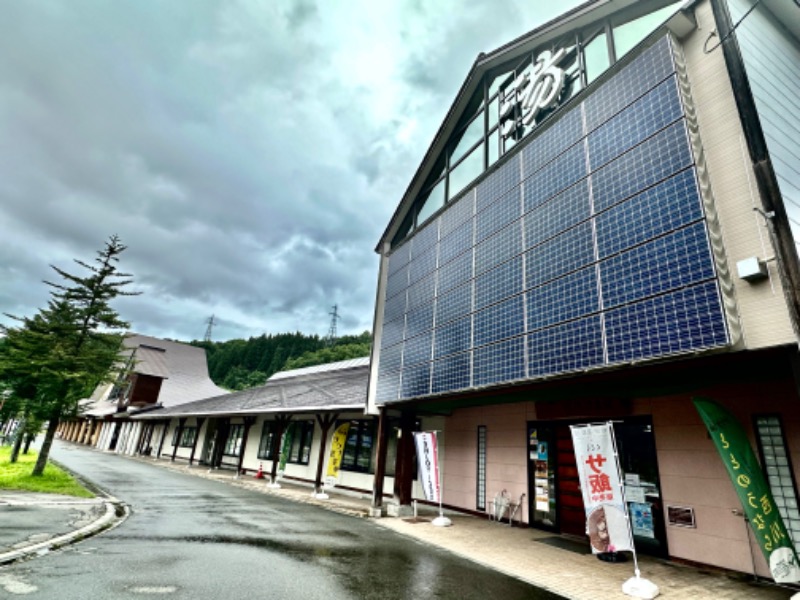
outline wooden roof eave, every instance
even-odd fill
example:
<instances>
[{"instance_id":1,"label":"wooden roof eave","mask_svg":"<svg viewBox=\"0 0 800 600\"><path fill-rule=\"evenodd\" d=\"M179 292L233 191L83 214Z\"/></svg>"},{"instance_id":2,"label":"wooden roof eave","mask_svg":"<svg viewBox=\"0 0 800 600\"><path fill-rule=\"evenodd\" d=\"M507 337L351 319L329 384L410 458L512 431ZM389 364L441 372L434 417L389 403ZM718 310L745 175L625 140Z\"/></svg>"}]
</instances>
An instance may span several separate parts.
<instances>
[{"instance_id":1,"label":"wooden roof eave","mask_svg":"<svg viewBox=\"0 0 800 600\"><path fill-rule=\"evenodd\" d=\"M167 414L132 415L133 420L150 420L171 418L196 417L227 417L253 415L265 415L281 413L300 414L355 412L363 411L365 404L363 403L348 405L333 405L298 407L275 407L235 410L171 412Z\"/></svg>"}]
</instances>

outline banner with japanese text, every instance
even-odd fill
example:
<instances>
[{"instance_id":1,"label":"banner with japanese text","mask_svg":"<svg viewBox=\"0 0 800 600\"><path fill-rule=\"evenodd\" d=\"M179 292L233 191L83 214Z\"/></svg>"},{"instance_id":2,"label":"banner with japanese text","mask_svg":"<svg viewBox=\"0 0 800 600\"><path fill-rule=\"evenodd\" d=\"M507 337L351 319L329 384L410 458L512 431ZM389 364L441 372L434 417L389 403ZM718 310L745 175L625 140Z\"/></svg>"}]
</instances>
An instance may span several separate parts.
<instances>
[{"instance_id":1,"label":"banner with japanese text","mask_svg":"<svg viewBox=\"0 0 800 600\"><path fill-rule=\"evenodd\" d=\"M593 554L629 550L634 550L629 522L626 511L620 483L620 476L614 448L612 425L608 423L598 424L570 426L587 520L586 532L589 537Z\"/></svg>"},{"instance_id":2,"label":"banner with japanese text","mask_svg":"<svg viewBox=\"0 0 800 600\"><path fill-rule=\"evenodd\" d=\"M418 477L424 491L426 499L433 502L440 502L439 473L438 454L437 439L436 432L415 432L414 436L417 454L418 464Z\"/></svg>"},{"instance_id":3,"label":"banner with japanese text","mask_svg":"<svg viewBox=\"0 0 800 600\"><path fill-rule=\"evenodd\" d=\"M344 422L335 431L332 437L331 447L327 469L327 477L333 480L338 479L340 469L342 461L345 446L350 426L350 422Z\"/></svg>"},{"instance_id":4,"label":"banner with japanese text","mask_svg":"<svg viewBox=\"0 0 800 600\"><path fill-rule=\"evenodd\" d=\"M776 582L787 583L800 581L800 565L791 539L785 527L766 480L745 431L737 419L724 408L710 400L695 398L694 404L707 428L730 477L752 529Z\"/></svg>"}]
</instances>

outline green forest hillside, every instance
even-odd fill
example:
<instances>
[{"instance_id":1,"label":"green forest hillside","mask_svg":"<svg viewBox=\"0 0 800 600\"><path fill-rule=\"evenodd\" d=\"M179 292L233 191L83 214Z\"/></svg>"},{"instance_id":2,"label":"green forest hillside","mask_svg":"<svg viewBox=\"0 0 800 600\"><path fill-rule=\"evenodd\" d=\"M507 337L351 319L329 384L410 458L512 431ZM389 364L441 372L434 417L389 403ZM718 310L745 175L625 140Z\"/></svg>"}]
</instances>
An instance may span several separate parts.
<instances>
[{"instance_id":1,"label":"green forest hillside","mask_svg":"<svg viewBox=\"0 0 800 600\"><path fill-rule=\"evenodd\" d=\"M371 333L366 331L359 335L338 337L334 346L327 346L325 340L316 335L310 336L299 332L269 335L218 342L192 341L192 345L206 349L210 375L215 384L230 390L240 390L261 385L274 373L283 370L299 368L365 356L369 356L371 344Z\"/></svg>"}]
</instances>

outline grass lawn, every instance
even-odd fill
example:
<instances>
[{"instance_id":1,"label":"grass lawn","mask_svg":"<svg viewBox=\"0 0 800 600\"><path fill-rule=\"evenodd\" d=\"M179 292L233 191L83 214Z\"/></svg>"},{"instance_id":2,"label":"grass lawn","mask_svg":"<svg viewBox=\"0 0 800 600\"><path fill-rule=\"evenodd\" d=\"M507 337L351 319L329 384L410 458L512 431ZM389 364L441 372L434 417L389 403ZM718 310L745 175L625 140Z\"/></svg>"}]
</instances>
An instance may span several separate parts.
<instances>
[{"instance_id":1,"label":"grass lawn","mask_svg":"<svg viewBox=\"0 0 800 600\"><path fill-rule=\"evenodd\" d=\"M37 459L38 453L32 450L26 455L20 453L18 462L14 464L10 463L11 446L0 446L0 490L15 490L61 494L80 497L95 497L92 493L75 480L72 476L53 464L48 462L43 475L39 477L33 477L31 473Z\"/></svg>"}]
</instances>

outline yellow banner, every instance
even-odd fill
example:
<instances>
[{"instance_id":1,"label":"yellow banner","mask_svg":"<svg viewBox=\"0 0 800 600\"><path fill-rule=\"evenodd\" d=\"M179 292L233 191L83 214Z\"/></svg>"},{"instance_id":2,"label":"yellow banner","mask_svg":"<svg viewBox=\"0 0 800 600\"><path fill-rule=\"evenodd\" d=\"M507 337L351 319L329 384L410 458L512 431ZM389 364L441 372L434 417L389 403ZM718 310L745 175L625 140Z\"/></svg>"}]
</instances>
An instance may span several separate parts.
<instances>
[{"instance_id":1,"label":"yellow banner","mask_svg":"<svg viewBox=\"0 0 800 600\"><path fill-rule=\"evenodd\" d=\"M338 478L339 472L341 465L344 449L347 437L349 431L350 423L348 422L342 424L337 428L332 437L331 449L328 463L327 472L328 477Z\"/></svg>"}]
</instances>

